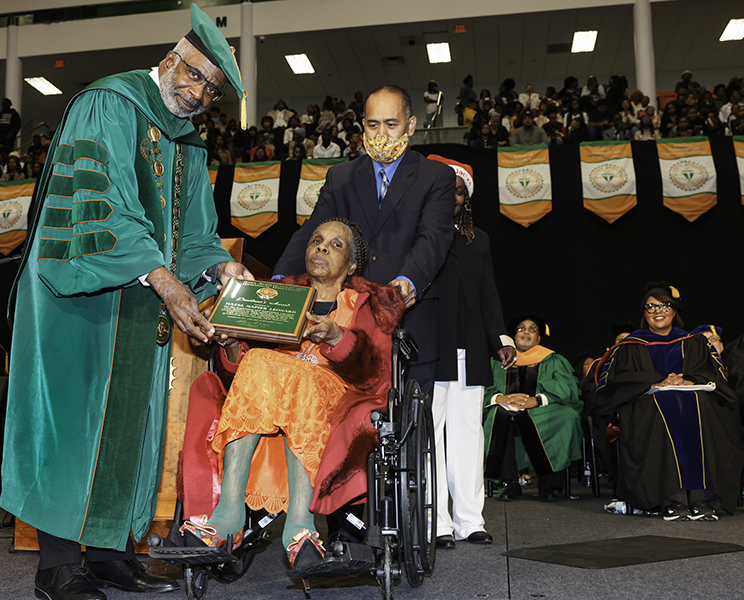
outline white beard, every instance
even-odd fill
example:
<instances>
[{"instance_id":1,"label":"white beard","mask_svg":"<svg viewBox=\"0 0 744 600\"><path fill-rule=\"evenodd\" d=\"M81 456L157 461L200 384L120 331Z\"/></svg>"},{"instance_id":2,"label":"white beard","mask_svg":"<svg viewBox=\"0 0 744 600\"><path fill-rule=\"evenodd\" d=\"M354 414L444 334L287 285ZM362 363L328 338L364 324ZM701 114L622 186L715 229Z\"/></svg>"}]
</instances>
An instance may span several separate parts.
<instances>
[{"instance_id":1,"label":"white beard","mask_svg":"<svg viewBox=\"0 0 744 600\"><path fill-rule=\"evenodd\" d=\"M180 118L188 118L200 114L205 110L201 103L196 100L196 108L192 110L185 109L178 101L176 97L177 95L187 102L191 102L189 99L178 93L176 82L175 63L171 68L167 69L159 80L160 86L160 93L164 103L170 112L174 115Z\"/></svg>"}]
</instances>

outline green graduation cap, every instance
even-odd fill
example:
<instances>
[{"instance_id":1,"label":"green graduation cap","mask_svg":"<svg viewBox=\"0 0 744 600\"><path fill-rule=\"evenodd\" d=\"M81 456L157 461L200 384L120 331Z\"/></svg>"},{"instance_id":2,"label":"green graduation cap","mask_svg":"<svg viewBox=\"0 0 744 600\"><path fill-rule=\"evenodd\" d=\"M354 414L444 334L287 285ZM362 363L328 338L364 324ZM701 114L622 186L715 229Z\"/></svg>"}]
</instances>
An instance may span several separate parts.
<instances>
[{"instance_id":1,"label":"green graduation cap","mask_svg":"<svg viewBox=\"0 0 744 600\"><path fill-rule=\"evenodd\" d=\"M236 91L241 101L241 129L247 129L246 103L247 93L243 85L237 61L235 57L235 48L229 45L223 35L213 22L196 4L192 4L191 11L191 29L185 38L209 60L212 64L221 69Z\"/></svg>"}]
</instances>

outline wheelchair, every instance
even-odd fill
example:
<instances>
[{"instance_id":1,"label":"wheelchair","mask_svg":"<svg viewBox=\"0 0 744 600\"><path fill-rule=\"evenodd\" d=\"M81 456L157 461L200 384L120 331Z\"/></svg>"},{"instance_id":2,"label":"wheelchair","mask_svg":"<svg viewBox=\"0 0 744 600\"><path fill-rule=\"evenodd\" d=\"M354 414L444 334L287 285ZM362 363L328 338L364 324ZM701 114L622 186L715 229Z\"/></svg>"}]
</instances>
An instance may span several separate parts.
<instances>
[{"instance_id":1,"label":"wheelchair","mask_svg":"<svg viewBox=\"0 0 744 600\"><path fill-rule=\"evenodd\" d=\"M379 445L367 456L367 523L347 512L347 519L364 537L362 544L336 540L327 548L325 559L303 571L290 571L290 577L301 577L306 597L310 597L309 578L317 576L326 577L368 571L379 581L383 600L392 600L394 583L404 574L410 586L417 589L434 570L436 547L436 458L431 400L415 380L407 378L411 363L417 359L417 347L410 333L402 328L393 332L392 355L392 383L387 400L387 412L372 411L371 418L379 436ZM212 548L185 548L179 529L184 520L183 505L180 499L176 506L173 524L165 540L156 534L149 535L149 556L171 564L183 564L187 600L201 600L206 597L209 576L222 583L233 583L247 572L258 547L269 539L267 527L281 515L247 509L242 544L233 551L232 540L228 537L226 553L216 563Z\"/></svg>"}]
</instances>

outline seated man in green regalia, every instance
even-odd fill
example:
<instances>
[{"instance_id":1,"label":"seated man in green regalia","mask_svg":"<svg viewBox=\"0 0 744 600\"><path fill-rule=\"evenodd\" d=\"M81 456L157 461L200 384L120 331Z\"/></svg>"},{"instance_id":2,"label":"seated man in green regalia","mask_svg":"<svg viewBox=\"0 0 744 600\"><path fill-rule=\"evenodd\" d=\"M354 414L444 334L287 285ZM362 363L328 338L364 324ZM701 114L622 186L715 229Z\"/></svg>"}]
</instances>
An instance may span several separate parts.
<instances>
[{"instance_id":1,"label":"seated man in green regalia","mask_svg":"<svg viewBox=\"0 0 744 600\"><path fill-rule=\"evenodd\" d=\"M492 359L494 385L486 390L484 398L484 420L486 459L485 478L500 481L505 484L502 500L514 500L521 497L522 491L518 479L518 469L531 464L539 478L538 496L544 501L557 501L554 489L560 489L563 470L574 460L580 458L581 427L580 422L581 403L578 398L578 390L570 363L562 356L540 345L541 341L550 334L544 319L534 316L526 316L512 322L510 329L517 348L517 364L506 370L502 369L500 360Z\"/></svg>"}]
</instances>

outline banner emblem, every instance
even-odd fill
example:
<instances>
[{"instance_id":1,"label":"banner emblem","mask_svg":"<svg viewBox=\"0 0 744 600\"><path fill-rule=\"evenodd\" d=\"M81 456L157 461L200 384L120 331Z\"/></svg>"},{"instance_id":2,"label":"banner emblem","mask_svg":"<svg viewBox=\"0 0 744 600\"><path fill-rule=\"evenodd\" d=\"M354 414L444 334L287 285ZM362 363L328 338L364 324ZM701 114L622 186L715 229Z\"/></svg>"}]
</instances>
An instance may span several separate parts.
<instances>
[{"instance_id":1,"label":"banner emblem","mask_svg":"<svg viewBox=\"0 0 744 600\"><path fill-rule=\"evenodd\" d=\"M527 200L532 198L539 194L544 185L544 178L538 173L531 169L520 169L510 174L506 179L506 184L514 195L521 199Z\"/></svg>"},{"instance_id":2,"label":"banner emblem","mask_svg":"<svg viewBox=\"0 0 744 600\"><path fill-rule=\"evenodd\" d=\"M616 192L624 187L628 180L627 172L621 167L611 164L608 164L599 166L590 171L589 180L594 187L601 192L608 194Z\"/></svg>"},{"instance_id":3,"label":"banner emblem","mask_svg":"<svg viewBox=\"0 0 744 600\"><path fill-rule=\"evenodd\" d=\"M252 211L257 210L267 205L272 195L272 190L265 185L259 183L255 183L246 186L238 195L238 202L245 208Z\"/></svg>"},{"instance_id":4,"label":"banner emblem","mask_svg":"<svg viewBox=\"0 0 744 600\"><path fill-rule=\"evenodd\" d=\"M682 190L688 192L692 192L702 187L708 179L709 175L707 170L704 166L692 161L684 161L672 167L669 172L672 183Z\"/></svg>"},{"instance_id":5,"label":"banner emblem","mask_svg":"<svg viewBox=\"0 0 744 600\"><path fill-rule=\"evenodd\" d=\"M324 181L322 181L309 186L305 189L302 195L302 198L305 203L311 210L315 208L318 200L321 188L323 187Z\"/></svg>"},{"instance_id":6,"label":"banner emblem","mask_svg":"<svg viewBox=\"0 0 744 600\"><path fill-rule=\"evenodd\" d=\"M0 202L0 230L9 229L24 215L24 209L17 201L9 200L4 202Z\"/></svg>"}]
</instances>

